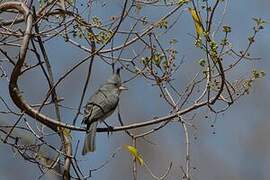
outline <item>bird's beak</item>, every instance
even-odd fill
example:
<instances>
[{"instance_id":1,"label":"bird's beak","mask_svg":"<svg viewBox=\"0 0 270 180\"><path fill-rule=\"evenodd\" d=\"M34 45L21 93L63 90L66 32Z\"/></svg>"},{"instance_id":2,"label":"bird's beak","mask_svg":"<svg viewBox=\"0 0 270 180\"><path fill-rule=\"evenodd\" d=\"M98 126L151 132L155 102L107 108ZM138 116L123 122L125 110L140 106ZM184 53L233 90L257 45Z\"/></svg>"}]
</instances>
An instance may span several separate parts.
<instances>
[{"instance_id":1,"label":"bird's beak","mask_svg":"<svg viewBox=\"0 0 270 180\"><path fill-rule=\"evenodd\" d=\"M119 90L128 90L128 88L122 85L119 87Z\"/></svg>"}]
</instances>

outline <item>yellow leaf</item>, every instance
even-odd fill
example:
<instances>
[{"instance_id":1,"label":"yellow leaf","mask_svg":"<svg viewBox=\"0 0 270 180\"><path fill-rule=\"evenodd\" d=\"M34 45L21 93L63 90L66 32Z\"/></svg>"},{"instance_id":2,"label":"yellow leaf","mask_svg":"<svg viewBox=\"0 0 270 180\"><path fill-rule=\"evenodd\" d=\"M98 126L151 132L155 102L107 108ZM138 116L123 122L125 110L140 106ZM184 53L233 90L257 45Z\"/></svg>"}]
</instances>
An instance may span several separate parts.
<instances>
[{"instance_id":1,"label":"yellow leaf","mask_svg":"<svg viewBox=\"0 0 270 180\"><path fill-rule=\"evenodd\" d=\"M199 14L195 9L189 8L188 9L192 16L192 18L194 22L195 29L197 34L197 38L201 38L202 35L204 31L203 28L201 18Z\"/></svg>"},{"instance_id":2,"label":"yellow leaf","mask_svg":"<svg viewBox=\"0 0 270 180\"><path fill-rule=\"evenodd\" d=\"M191 0L179 0L178 3L180 5L182 5L189 2Z\"/></svg>"},{"instance_id":3,"label":"yellow leaf","mask_svg":"<svg viewBox=\"0 0 270 180\"><path fill-rule=\"evenodd\" d=\"M133 157L135 157L136 160L138 160L141 166L144 165L144 162L142 158L137 149L133 146L128 145L124 145L124 146L129 152Z\"/></svg>"}]
</instances>

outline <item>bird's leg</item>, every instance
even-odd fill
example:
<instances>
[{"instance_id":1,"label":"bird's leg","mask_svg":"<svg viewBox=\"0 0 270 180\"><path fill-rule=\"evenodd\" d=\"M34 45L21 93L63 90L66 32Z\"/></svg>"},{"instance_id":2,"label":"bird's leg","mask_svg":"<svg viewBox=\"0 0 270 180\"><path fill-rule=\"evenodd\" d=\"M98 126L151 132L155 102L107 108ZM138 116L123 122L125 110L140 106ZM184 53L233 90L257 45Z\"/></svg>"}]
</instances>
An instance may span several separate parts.
<instances>
[{"instance_id":1,"label":"bird's leg","mask_svg":"<svg viewBox=\"0 0 270 180\"><path fill-rule=\"evenodd\" d=\"M109 137L111 131L112 134L113 128L114 130L113 126L108 125L104 120L103 123L107 126L108 130L109 131L107 132Z\"/></svg>"}]
</instances>

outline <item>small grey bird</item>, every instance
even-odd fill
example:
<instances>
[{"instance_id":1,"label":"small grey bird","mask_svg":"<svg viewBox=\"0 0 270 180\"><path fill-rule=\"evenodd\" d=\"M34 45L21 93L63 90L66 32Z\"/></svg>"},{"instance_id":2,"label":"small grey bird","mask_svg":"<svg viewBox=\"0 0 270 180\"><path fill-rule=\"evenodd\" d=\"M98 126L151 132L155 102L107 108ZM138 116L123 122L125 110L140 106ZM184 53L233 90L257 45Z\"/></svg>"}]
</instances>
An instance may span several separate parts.
<instances>
[{"instance_id":1,"label":"small grey bird","mask_svg":"<svg viewBox=\"0 0 270 180\"><path fill-rule=\"evenodd\" d=\"M109 116L113 113L117 106L119 101L119 96L121 91L127 89L123 86L121 86L120 71L120 69L116 69L118 70L92 95L85 106L84 113L84 118L82 123L87 124L87 130L84 142L84 146L83 148L82 155L95 151L95 143L96 131L98 122L102 122L103 121Z\"/></svg>"}]
</instances>

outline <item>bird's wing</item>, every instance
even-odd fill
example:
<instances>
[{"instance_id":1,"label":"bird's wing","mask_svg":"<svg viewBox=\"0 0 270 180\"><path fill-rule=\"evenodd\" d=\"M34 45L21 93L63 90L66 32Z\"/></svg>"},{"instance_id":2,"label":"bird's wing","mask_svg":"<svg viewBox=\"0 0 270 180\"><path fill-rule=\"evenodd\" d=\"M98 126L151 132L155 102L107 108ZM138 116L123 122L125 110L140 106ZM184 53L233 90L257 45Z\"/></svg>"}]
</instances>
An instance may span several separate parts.
<instances>
[{"instance_id":1,"label":"bird's wing","mask_svg":"<svg viewBox=\"0 0 270 180\"><path fill-rule=\"evenodd\" d=\"M83 123L88 124L92 124L90 123L96 121L100 120L104 120L107 117L112 114L116 107L117 107L119 99L118 95L105 93L101 91L97 91L90 99L86 105L84 111L84 118Z\"/></svg>"}]
</instances>

